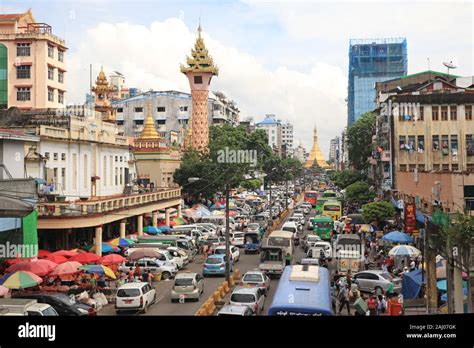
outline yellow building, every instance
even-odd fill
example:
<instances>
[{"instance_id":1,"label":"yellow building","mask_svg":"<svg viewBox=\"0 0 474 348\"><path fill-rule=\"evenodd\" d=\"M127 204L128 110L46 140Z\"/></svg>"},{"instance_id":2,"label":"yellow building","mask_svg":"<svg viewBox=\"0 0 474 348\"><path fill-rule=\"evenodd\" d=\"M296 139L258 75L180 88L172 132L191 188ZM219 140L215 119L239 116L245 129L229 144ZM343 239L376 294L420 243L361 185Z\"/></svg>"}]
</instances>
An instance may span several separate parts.
<instances>
[{"instance_id":1,"label":"yellow building","mask_svg":"<svg viewBox=\"0 0 474 348\"><path fill-rule=\"evenodd\" d=\"M30 9L26 12L19 14L0 14L0 108L8 108L14 106L23 109L59 108L65 104L66 82L66 74L65 53L67 49L64 40L52 34L51 25L36 22Z\"/></svg>"},{"instance_id":2,"label":"yellow building","mask_svg":"<svg viewBox=\"0 0 474 348\"><path fill-rule=\"evenodd\" d=\"M327 164L327 163L324 158L324 156L319 147L318 141L317 130L315 126L314 128L313 139L313 145L308 157L304 167L308 168L313 167L311 166L316 165L324 169L331 167Z\"/></svg>"}]
</instances>

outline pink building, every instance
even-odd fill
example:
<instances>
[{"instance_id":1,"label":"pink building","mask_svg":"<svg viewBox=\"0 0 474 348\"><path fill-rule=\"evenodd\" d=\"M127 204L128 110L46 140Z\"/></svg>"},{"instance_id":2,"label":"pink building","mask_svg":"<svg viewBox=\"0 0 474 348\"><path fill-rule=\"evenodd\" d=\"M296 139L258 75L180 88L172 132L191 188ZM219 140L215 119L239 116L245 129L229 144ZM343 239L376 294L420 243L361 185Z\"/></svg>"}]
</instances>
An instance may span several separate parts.
<instances>
[{"instance_id":1,"label":"pink building","mask_svg":"<svg viewBox=\"0 0 474 348\"><path fill-rule=\"evenodd\" d=\"M34 18L30 9L26 12L19 14L0 14L0 108L18 107L22 109L41 108L56 108L61 107L65 104L66 82L66 74L65 53L67 49L63 40L52 34L52 27L45 23L38 23Z\"/></svg>"}]
</instances>

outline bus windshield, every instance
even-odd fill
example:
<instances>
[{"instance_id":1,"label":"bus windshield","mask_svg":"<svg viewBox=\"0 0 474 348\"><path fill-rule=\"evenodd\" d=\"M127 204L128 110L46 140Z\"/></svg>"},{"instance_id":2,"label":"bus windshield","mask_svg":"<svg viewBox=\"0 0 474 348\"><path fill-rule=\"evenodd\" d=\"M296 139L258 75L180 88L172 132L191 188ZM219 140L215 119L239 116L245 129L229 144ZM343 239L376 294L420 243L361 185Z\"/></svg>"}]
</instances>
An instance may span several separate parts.
<instances>
[{"instance_id":1,"label":"bus windshield","mask_svg":"<svg viewBox=\"0 0 474 348\"><path fill-rule=\"evenodd\" d=\"M305 195L306 197L311 198L315 198L317 197L317 193L315 192L306 192Z\"/></svg>"},{"instance_id":2,"label":"bus windshield","mask_svg":"<svg viewBox=\"0 0 474 348\"><path fill-rule=\"evenodd\" d=\"M332 198L336 197L336 192L332 191L326 191L323 193L323 197L326 198Z\"/></svg>"},{"instance_id":3,"label":"bus windshield","mask_svg":"<svg viewBox=\"0 0 474 348\"><path fill-rule=\"evenodd\" d=\"M338 205L324 205L324 211L340 211L341 207Z\"/></svg>"},{"instance_id":4,"label":"bus windshield","mask_svg":"<svg viewBox=\"0 0 474 348\"><path fill-rule=\"evenodd\" d=\"M317 228L331 228L333 227L333 223L331 222L316 222L315 225Z\"/></svg>"},{"instance_id":5,"label":"bus windshield","mask_svg":"<svg viewBox=\"0 0 474 348\"><path fill-rule=\"evenodd\" d=\"M286 238L278 237L269 237L268 241L268 245L273 246L289 247L290 245L290 240Z\"/></svg>"}]
</instances>

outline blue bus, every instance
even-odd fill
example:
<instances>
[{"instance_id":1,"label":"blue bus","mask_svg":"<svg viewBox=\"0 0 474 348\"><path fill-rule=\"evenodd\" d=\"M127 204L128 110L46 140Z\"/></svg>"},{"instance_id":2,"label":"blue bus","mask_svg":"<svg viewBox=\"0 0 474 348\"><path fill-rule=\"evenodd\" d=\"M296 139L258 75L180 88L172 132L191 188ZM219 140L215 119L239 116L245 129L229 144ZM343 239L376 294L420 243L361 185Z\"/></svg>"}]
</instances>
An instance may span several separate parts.
<instances>
[{"instance_id":1,"label":"blue bus","mask_svg":"<svg viewBox=\"0 0 474 348\"><path fill-rule=\"evenodd\" d=\"M274 296L273 301L268 311L268 315L291 316L333 316L330 283L330 274L327 268L310 265L295 265L285 267Z\"/></svg>"}]
</instances>

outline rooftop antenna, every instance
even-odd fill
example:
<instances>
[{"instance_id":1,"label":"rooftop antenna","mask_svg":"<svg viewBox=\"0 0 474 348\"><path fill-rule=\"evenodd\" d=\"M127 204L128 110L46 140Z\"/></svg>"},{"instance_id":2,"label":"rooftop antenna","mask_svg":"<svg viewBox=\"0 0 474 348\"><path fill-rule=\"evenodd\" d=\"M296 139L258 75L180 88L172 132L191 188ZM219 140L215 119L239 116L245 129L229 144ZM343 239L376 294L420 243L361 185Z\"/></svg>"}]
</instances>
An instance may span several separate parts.
<instances>
[{"instance_id":1,"label":"rooftop antenna","mask_svg":"<svg viewBox=\"0 0 474 348\"><path fill-rule=\"evenodd\" d=\"M452 59L448 62L443 62L443 65L448 68L447 69L448 80L449 82L449 70L451 69L455 69L458 67L454 64L453 60L455 59Z\"/></svg>"}]
</instances>

